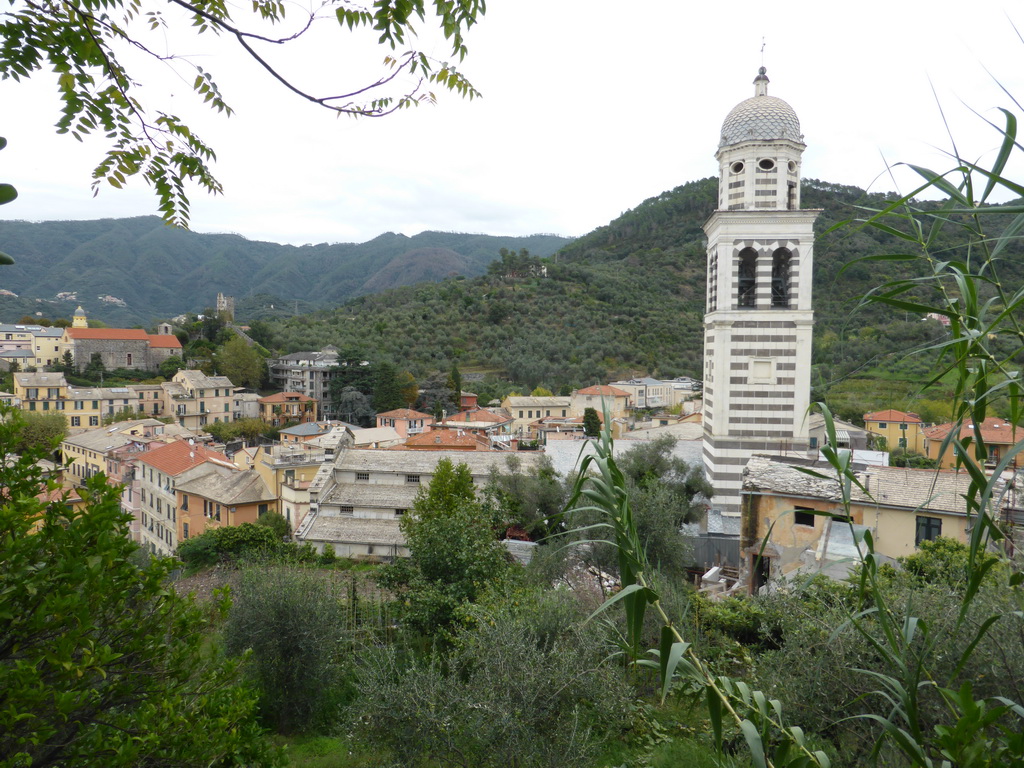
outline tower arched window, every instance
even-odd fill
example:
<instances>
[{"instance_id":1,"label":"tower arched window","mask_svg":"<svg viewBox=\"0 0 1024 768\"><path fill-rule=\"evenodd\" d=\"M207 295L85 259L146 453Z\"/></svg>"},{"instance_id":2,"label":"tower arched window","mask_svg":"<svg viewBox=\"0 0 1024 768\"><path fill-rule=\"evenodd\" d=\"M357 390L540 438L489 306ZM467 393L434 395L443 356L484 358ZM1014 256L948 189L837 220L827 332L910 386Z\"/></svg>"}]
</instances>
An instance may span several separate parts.
<instances>
[{"instance_id":1,"label":"tower arched window","mask_svg":"<svg viewBox=\"0 0 1024 768\"><path fill-rule=\"evenodd\" d=\"M772 259L772 308L789 308L791 293L791 270L792 254L787 248L780 248L774 251Z\"/></svg>"},{"instance_id":2,"label":"tower arched window","mask_svg":"<svg viewBox=\"0 0 1024 768\"><path fill-rule=\"evenodd\" d=\"M757 252L751 248L747 248L739 253L739 261L737 303L738 307L752 308L756 306L756 270Z\"/></svg>"}]
</instances>

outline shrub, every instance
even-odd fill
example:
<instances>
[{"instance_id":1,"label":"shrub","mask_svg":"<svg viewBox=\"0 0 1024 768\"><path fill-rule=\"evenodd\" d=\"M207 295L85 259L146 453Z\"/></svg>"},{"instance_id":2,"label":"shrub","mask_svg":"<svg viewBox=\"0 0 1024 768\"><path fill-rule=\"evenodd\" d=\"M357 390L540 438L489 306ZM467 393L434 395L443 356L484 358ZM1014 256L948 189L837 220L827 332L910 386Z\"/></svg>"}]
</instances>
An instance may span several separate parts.
<instances>
[{"instance_id":1,"label":"shrub","mask_svg":"<svg viewBox=\"0 0 1024 768\"><path fill-rule=\"evenodd\" d=\"M458 766L544 768L590 766L604 735L624 724L628 691L616 670L607 664L607 650L591 627L581 630L579 614L568 597L555 593L527 595L520 592L488 606L471 608L472 628L460 633L450 654L404 663L393 647L364 657L359 672L358 721L367 738L390 748L402 766Z\"/></svg>"}]
</instances>

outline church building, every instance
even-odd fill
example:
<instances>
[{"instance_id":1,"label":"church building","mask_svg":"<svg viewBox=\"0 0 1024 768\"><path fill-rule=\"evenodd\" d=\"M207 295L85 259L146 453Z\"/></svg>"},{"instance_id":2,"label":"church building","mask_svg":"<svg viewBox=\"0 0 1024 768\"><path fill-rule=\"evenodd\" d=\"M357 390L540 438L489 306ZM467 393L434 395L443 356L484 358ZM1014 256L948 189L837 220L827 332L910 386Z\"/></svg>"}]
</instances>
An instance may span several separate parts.
<instances>
[{"instance_id":1,"label":"church building","mask_svg":"<svg viewBox=\"0 0 1024 768\"><path fill-rule=\"evenodd\" d=\"M813 223L820 211L800 209L801 156L805 147L797 114L787 102L768 94L769 81L763 66L754 81L754 96L739 103L724 119L717 155L720 176L718 206L704 226L707 237L707 285L704 348L703 460L715 493L711 507L719 512L728 532L737 533L743 470L752 453L805 453L808 448L808 415L813 316L812 303Z\"/></svg>"}]
</instances>

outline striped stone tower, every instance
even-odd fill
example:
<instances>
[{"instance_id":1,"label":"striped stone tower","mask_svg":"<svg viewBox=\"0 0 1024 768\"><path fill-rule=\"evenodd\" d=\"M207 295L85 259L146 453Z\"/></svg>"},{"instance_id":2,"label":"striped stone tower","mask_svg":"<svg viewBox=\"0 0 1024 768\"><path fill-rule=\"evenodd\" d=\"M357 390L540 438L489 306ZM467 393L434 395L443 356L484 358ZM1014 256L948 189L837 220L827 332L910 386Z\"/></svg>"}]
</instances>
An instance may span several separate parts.
<instances>
[{"instance_id":1,"label":"striped stone tower","mask_svg":"<svg viewBox=\"0 0 1024 768\"><path fill-rule=\"evenodd\" d=\"M809 399L813 316L811 304L814 220L820 211L799 209L801 157L805 146L796 113L785 101L767 94L768 79L762 66L754 82L756 95L738 104L725 119L716 158L720 165L719 206L704 226L708 240L704 367L704 461L715 495L711 504L725 519L739 517L742 471L752 453L805 453L808 447L807 410Z\"/></svg>"}]
</instances>

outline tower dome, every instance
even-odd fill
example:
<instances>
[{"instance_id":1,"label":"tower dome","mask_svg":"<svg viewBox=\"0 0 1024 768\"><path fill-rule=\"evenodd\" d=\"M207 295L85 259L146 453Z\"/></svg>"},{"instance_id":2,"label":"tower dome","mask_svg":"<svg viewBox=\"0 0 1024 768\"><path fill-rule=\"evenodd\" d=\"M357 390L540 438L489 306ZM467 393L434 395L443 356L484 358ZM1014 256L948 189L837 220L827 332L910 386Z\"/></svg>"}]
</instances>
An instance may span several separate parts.
<instances>
[{"instance_id":1,"label":"tower dome","mask_svg":"<svg viewBox=\"0 0 1024 768\"><path fill-rule=\"evenodd\" d=\"M755 81L755 95L737 104L729 113L723 122L719 147L731 146L746 141L756 141L785 139L802 144L799 120L793 108L783 100L766 94L768 81L765 68L761 67Z\"/></svg>"}]
</instances>

